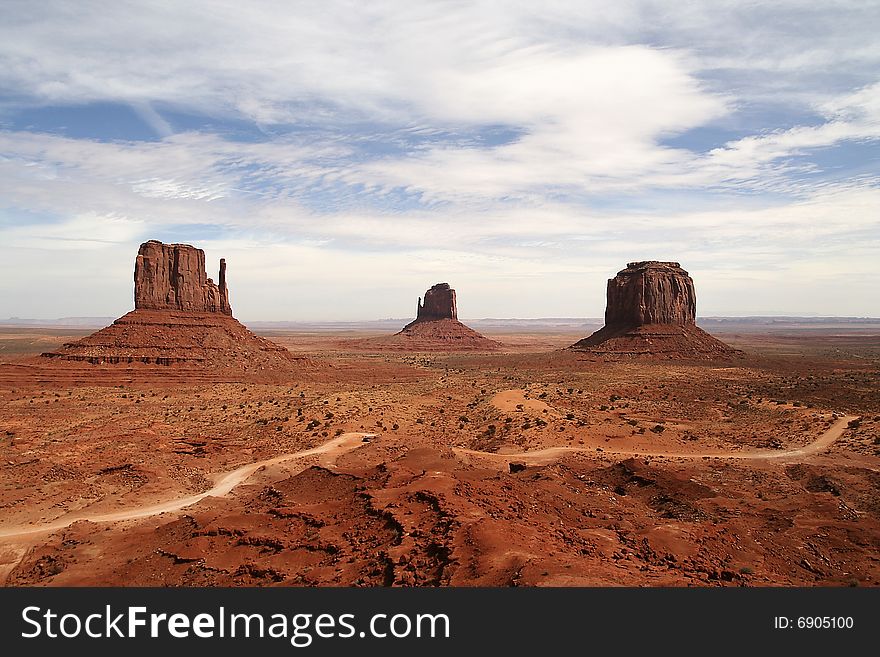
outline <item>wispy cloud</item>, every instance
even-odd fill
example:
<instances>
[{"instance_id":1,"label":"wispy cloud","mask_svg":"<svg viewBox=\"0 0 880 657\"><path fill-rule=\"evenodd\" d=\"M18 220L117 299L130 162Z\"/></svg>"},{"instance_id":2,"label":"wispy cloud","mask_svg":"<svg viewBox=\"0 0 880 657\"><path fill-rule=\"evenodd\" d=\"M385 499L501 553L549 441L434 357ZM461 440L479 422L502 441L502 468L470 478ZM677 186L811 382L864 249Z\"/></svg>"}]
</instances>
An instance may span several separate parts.
<instances>
[{"instance_id":1,"label":"wispy cloud","mask_svg":"<svg viewBox=\"0 0 880 657\"><path fill-rule=\"evenodd\" d=\"M132 108L154 131L161 139L172 135L174 131L169 122L162 117L152 106L149 102L142 101L132 103Z\"/></svg>"},{"instance_id":2,"label":"wispy cloud","mask_svg":"<svg viewBox=\"0 0 880 657\"><path fill-rule=\"evenodd\" d=\"M817 291L802 300L819 312L880 313L876 298L850 276L880 275L874 254L880 243L877 154L880 137L880 48L875 34L880 8L862 2L659 2L506 2L368 3L340 0L326 3L6 3L0 34L0 277L8 278L13 264L30 272L21 291L6 287L1 306L32 308L31 314L77 314L77 294L54 295L43 313L35 305L56 266L40 254L63 252L71 264L87 273L92 252L123 272L138 241L153 237L197 242L230 257L239 312L252 317L360 317L410 312L412 291L448 277L476 314L601 314L603 280L630 259L659 257L679 260L696 274L701 297L717 310L785 310L807 286ZM41 125L36 109L90 108L99 103L131 108L150 131L145 138L109 136L96 118L88 139L66 136L62 120ZM110 282L93 280L105 298L129 302L127 274L124 295ZM386 289L379 306L364 303L371 289Z\"/></svg>"}]
</instances>

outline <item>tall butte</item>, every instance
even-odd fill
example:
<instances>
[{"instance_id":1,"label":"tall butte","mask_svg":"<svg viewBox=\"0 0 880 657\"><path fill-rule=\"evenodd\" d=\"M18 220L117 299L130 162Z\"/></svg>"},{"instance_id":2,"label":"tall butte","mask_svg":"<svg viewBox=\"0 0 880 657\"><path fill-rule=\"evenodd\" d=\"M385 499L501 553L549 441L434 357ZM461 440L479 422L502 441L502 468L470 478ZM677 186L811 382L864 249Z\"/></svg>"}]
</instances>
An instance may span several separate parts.
<instances>
[{"instance_id":1,"label":"tall butte","mask_svg":"<svg viewBox=\"0 0 880 657\"><path fill-rule=\"evenodd\" d=\"M295 359L285 348L255 335L233 317L226 277L226 260L220 259L219 285L206 275L204 251L188 244L167 244L151 240L140 245L134 268L134 309L107 327L76 342L66 344L57 352L43 353L43 357L64 361L83 361L94 365L130 363L172 366L209 370L220 375L257 374L261 378L286 378Z\"/></svg>"},{"instance_id":2,"label":"tall butte","mask_svg":"<svg viewBox=\"0 0 880 657\"><path fill-rule=\"evenodd\" d=\"M437 321L446 319L457 320L457 310L456 293L448 283L439 283L434 285L426 291L423 302L420 296L417 305L417 317L409 326L418 322L431 321Z\"/></svg>"},{"instance_id":3,"label":"tall butte","mask_svg":"<svg viewBox=\"0 0 880 657\"><path fill-rule=\"evenodd\" d=\"M605 326L588 337L577 342L570 348L610 356L652 356L674 358L701 358L728 357L739 353L696 326L696 295L692 277L676 262L642 261L630 263L612 279L608 280Z\"/></svg>"},{"instance_id":4,"label":"tall butte","mask_svg":"<svg viewBox=\"0 0 880 657\"><path fill-rule=\"evenodd\" d=\"M217 312L232 316L226 280L226 259L220 259L219 286L206 276L204 251L185 244L164 244L154 239L140 245L134 268L134 293L135 309L199 312Z\"/></svg>"},{"instance_id":5,"label":"tall butte","mask_svg":"<svg viewBox=\"0 0 880 657\"><path fill-rule=\"evenodd\" d=\"M456 292L448 283L437 283L425 292L424 302L420 296L417 306L416 319L404 327L401 331L394 335L360 341L360 346L410 351L495 351L502 345L498 342L487 338L462 323L458 320Z\"/></svg>"}]
</instances>

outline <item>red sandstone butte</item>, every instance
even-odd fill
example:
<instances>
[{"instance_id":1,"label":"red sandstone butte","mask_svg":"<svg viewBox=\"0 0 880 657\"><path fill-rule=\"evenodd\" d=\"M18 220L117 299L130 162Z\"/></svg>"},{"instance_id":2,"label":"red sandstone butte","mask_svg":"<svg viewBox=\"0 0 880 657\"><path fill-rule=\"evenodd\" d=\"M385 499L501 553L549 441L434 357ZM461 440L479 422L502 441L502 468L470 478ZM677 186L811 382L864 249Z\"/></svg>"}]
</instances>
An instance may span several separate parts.
<instances>
[{"instance_id":1,"label":"red sandstone butte","mask_svg":"<svg viewBox=\"0 0 880 657\"><path fill-rule=\"evenodd\" d=\"M646 261L630 263L607 283L607 303L605 317L605 326L626 327L654 324L696 324L696 297L693 280L677 262Z\"/></svg>"},{"instance_id":2,"label":"red sandstone butte","mask_svg":"<svg viewBox=\"0 0 880 657\"><path fill-rule=\"evenodd\" d=\"M602 355L659 356L673 358L706 358L730 356L739 353L696 326L696 295L692 277L676 262L643 261L628 263L627 267L608 281L605 326L588 337L572 345L571 349L587 351Z\"/></svg>"},{"instance_id":3,"label":"red sandstone butte","mask_svg":"<svg viewBox=\"0 0 880 657\"><path fill-rule=\"evenodd\" d=\"M352 346L359 349L371 349L418 352L423 351L497 351L502 344L487 338L459 321L457 317L457 303L455 290L447 283L437 283L425 292L424 301L420 297L417 306L417 317L396 334L352 342Z\"/></svg>"},{"instance_id":4,"label":"red sandstone butte","mask_svg":"<svg viewBox=\"0 0 880 657\"><path fill-rule=\"evenodd\" d=\"M426 291L423 302L420 297L417 307L417 316L415 320L403 328L398 334L391 336L391 340L400 344L402 348L415 351L428 351L441 350L445 351L498 350L500 343L489 339L458 321L456 293L448 283L437 283Z\"/></svg>"},{"instance_id":5,"label":"red sandstone butte","mask_svg":"<svg viewBox=\"0 0 880 657\"><path fill-rule=\"evenodd\" d=\"M226 278L226 261L220 260L219 286L206 276L204 251L187 244L165 244L151 239L140 246L134 268L135 309L108 326L78 341L66 344L59 351L40 354L57 362L76 361L97 365L135 364L174 366L199 369L234 378L241 375L286 379L290 377L294 359L301 365L308 364L304 358L297 359L286 349L254 334L232 317Z\"/></svg>"},{"instance_id":6,"label":"red sandstone butte","mask_svg":"<svg viewBox=\"0 0 880 657\"><path fill-rule=\"evenodd\" d=\"M437 283L427 290L424 297L424 304L421 297L418 302L416 322L423 321L431 321L445 319L457 320L457 307L455 290L447 283Z\"/></svg>"},{"instance_id":7,"label":"red sandstone butte","mask_svg":"<svg viewBox=\"0 0 880 657\"><path fill-rule=\"evenodd\" d=\"M226 259L220 259L219 285L206 275L204 250L185 244L164 244L153 239L140 245L135 264L134 274L135 310L172 310L202 312L217 312L232 316L226 280Z\"/></svg>"}]
</instances>

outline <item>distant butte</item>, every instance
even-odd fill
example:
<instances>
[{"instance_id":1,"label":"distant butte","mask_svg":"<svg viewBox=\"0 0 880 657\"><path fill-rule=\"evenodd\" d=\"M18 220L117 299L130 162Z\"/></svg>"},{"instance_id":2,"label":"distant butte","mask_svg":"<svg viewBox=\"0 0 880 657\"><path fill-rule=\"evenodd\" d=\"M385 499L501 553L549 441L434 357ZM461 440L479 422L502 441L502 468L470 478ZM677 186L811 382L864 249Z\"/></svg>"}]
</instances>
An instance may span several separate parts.
<instances>
[{"instance_id":1,"label":"distant butte","mask_svg":"<svg viewBox=\"0 0 880 657\"><path fill-rule=\"evenodd\" d=\"M630 263L612 279L608 280L605 326L591 335L572 345L571 349L611 356L654 356L672 358L699 358L728 357L739 353L696 326L696 295L692 277L676 262L642 261Z\"/></svg>"},{"instance_id":2,"label":"distant butte","mask_svg":"<svg viewBox=\"0 0 880 657\"><path fill-rule=\"evenodd\" d=\"M455 290L447 283L437 283L427 290L423 299L419 298L415 320L405 326L401 331L394 335L358 341L357 346L361 348L373 348L413 352L426 351L497 351L502 344L487 338L457 320L457 303Z\"/></svg>"},{"instance_id":3,"label":"distant butte","mask_svg":"<svg viewBox=\"0 0 880 657\"><path fill-rule=\"evenodd\" d=\"M437 283L427 290L424 297L424 304L420 296L417 306L417 317L413 323L424 321L433 321L445 319L457 320L457 307L455 290L447 283Z\"/></svg>"},{"instance_id":4,"label":"distant butte","mask_svg":"<svg viewBox=\"0 0 880 657\"><path fill-rule=\"evenodd\" d=\"M302 364L306 359L295 359L287 349L255 335L233 317L227 288L225 259L220 259L219 285L206 275L204 251L188 244L166 244L151 240L140 245L134 268L134 295L135 309L103 329L78 341L66 344L59 351L40 354L57 361L80 361L95 365L131 363L169 366L174 365L212 370L218 373L256 373L271 378L284 377L296 360Z\"/></svg>"}]
</instances>

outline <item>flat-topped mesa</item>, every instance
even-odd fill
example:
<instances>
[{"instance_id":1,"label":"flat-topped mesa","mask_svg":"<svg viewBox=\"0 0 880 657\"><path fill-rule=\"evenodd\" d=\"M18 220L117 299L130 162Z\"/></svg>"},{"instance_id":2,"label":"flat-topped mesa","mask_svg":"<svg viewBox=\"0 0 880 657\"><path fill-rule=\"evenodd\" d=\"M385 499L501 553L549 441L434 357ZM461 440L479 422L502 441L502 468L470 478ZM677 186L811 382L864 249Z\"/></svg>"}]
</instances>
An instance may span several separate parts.
<instances>
[{"instance_id":1,"label":"flat-topped mesa","mask_svg":"<svg viewBox=\"0 0 880 657\"><path fill-rule=\"evenodd\" d=\"M677 324L694 325L696 321L696 296L693 281L687 272L676 262L644 261L630 263L607 283L607 304L605 314L605 324L609 327L633 327L652 324Z\"/></svg>"},{"instance_id":2,"label":"flat-topped mesa","mask_svg":"<svg viewBox=\"0 0 880 657\"><path fill-rule=\"evenodd\" d=\"M677 262L643 261L630 263L608 282L605 326L570 347L575 350L588 351L601 356L619 357L640 356L674 358L696 358L700 359L725 358L743 355L696 326L696 297L693 279Z\"/></svg>"},{"instance_id":3,"label":"flat-topped mesa","mask_svg":"<svg viewBox=\"0 0 880 657\"><path fill-rule=\"evenodd\" d=\"M423 321L434 321L444 319L450 319L457 320L456 292L448 283L437 283L425 292L424 303L420 297L418 302L416 322Z\"/></svg>"},{"instance_id":4,"label":"flat-topped mesa","mask_svg":"<svg viewBox=\"0 0 880 657\"><path fill-rule=\"evenodd\" d=\"M135 310L166 310L196 312L214 312L232 316L226 279L226 259L220 259L219 285L206 275L204 250L185 244L165 244L153 239L140 245L134 269Z\"/></svg>"}]
</instances>

